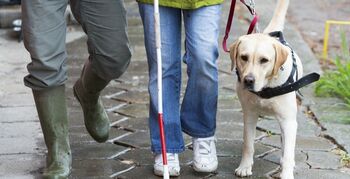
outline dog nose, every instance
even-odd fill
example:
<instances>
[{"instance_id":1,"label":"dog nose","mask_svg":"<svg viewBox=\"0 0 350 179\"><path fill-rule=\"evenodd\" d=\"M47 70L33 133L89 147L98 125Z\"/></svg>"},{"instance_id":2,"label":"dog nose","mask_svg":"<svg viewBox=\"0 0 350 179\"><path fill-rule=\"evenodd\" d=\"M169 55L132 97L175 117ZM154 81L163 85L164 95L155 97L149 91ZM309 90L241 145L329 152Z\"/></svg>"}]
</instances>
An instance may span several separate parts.
<instances>
[{"instance_id":1,"label":"dog nose","mask_svg":"<svg viewBox=\"0 0 350 179\"><path fill-rule=\"evenodd\" d=\"M244 83L247 88L252 88L254 86L255 78L251 75L249 75L244 78Z\"/></svg>"}]
</instances>

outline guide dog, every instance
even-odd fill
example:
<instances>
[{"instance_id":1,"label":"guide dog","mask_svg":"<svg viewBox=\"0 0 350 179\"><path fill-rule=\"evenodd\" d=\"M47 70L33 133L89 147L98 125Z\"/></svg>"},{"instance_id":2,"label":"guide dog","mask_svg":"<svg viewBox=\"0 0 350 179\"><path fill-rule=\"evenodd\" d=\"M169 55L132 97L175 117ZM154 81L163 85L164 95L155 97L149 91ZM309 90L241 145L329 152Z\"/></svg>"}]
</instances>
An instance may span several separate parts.
<instances>
[{"instance_id":1,"label":"guide dog","mask_svg":"<svg viewBox=\"0 0 350 179\"><path fill-rule=\"evenodd\" d=\"M235 69L238 77L236 88L237 94L243 110L244 130L244 140L242 158L239 166L235 171L235 175L243 177L252 175L252 169L254 153L254 143L256 126L259 116L272 115L277 119L280 125L282 137L282 145L281 172L280 177L283 179L290 179L294 178L293 171L295 164L294 157L297 128L297 109L296 92L294 91L283 94L273 95L277 90L286 85L290 85L290 80L296 82L297 78L302 76L302 65L300 60L296 53L286 44L281 43L276 37L272 37L269 33L275 31L282 31L283 29L285 18L289 3L289 0L278 0L272 19L263 33L259 33L241 36L230 48L230 57L232 61L232 70Z\"/></svg>"}]
</instances>

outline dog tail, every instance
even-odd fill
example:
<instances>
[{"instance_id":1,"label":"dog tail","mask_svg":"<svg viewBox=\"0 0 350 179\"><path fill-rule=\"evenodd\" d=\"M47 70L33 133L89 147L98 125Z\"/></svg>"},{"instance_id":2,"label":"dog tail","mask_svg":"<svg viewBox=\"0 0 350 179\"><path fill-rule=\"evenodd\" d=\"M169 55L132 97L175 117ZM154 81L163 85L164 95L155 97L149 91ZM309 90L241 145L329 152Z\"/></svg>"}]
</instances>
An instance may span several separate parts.
<instances>
[{"instance_id":1,"label":"dog tail","mask_svg":"<svg viewBox=\"0 0 350 179\"><path fill-rule=\"evenodd\" d=\"M270 22L266 28L264 29L264 33L267 33L275 31L283 31L286 15L288 8L289 4L289 0L278 0L273 16Z\"/></svg>"}]
</instances>

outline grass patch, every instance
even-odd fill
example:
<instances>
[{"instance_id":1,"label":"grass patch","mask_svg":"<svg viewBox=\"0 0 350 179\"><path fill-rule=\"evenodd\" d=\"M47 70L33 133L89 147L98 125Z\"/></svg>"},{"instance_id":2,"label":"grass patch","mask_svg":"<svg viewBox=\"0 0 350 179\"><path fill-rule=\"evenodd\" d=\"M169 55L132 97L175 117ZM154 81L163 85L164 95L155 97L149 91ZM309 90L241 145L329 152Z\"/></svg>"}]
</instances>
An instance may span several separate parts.
<instances>
[{"instance_id":1,"label":"grass patch","mask_svg":"<svg viewBox=\"0 0 350 179\"><path fill-rule=\"evenodd\" d=\"M341 161L342 165L350 168L350 155L346 153L345 153L341 155Z\"/></svg>"},{"instance_id":2,"label":"grass patch","mask_svg":"<svg viewBox=\"0 0 350 179\"><path fill-rule=\"evenodd\" d=\"M341 32L341 54L336 57L334 62L335 64L335 70L327 70L316 84L315 91L316 95L322 97L329 97L331 96L338 97L344 100L346 106L350 109L350 58L349 45L347 42L345 32ZM350 122L350 118L349 120L348 122Z\"/></svg>"},{"instance_id":3,"label":"grass patch","mask_svg":"<svg viewBox=\"0 0 350 179\"><path fill-rule=\"evenodd\" d=\"M349 154L346 152L338 148L334 149L331 152L335 154L340 156L340 161L343 167L344 166L350 168L350 154Z\"/></svg>"}]
</instances>

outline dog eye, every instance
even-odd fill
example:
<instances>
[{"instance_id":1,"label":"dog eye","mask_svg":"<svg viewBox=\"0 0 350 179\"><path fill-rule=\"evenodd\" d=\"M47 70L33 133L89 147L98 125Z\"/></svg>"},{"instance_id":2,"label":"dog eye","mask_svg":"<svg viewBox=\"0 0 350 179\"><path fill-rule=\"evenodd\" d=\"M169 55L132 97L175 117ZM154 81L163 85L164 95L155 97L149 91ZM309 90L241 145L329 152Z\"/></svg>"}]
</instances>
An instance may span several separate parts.
<instances>
[{"instance_id":1,"label":"dog eye","mask_svg":"<svg viewBox=\"0 0 350 179\"><path fill-rule=\"evenodd\" d=\"M261 64L267 63L269 60L266 58L262 58L260 61Z\"/></svg>"},{"instance_id":2,"label":"dog eye","mask_svg":"<svg viewBox=\"0 0 350 179\"><path fill-rule=\"evenodd\" d=\"M242 61L243 61L247 62L248 60L248 56L246 55L241 55L241 57Z\"/></svg>"}]
</instances>

